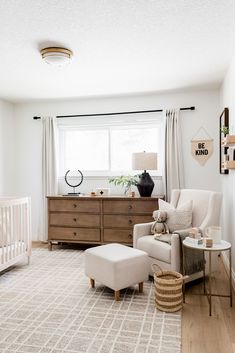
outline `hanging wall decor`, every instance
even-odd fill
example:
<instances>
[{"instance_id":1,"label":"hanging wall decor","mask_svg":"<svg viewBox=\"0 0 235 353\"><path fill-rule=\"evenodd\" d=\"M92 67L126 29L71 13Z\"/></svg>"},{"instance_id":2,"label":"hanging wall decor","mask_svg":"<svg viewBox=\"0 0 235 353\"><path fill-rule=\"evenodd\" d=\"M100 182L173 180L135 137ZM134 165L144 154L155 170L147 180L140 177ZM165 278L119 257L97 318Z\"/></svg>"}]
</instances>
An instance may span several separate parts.
<instances>
[{"instance_id":1,"label":"hanging wall decor","mask_svg":"<svg viewBox=\"0 0 235 353\"><path fill-rule=\"evenodd\" d=\"M229 134L229 110L226 106L221 114L219 120L219 166L220 174L229 174L229 170L227 166L229 159L229 148L225 140Z\"/></svg>"},{"instance_id":2,"label":"hanging wall decor","mask_svg":"<svg viewBox=\"0 0 235 353\"><path fill-rule=\"evenodd\" d=\"M194 158L199 164L203 166L207 161L209 159L213 152L213 140L209 135L206 130L202 127L200 127L194 136L191 141L191 153Z\"/></svg>"}]
</instances>

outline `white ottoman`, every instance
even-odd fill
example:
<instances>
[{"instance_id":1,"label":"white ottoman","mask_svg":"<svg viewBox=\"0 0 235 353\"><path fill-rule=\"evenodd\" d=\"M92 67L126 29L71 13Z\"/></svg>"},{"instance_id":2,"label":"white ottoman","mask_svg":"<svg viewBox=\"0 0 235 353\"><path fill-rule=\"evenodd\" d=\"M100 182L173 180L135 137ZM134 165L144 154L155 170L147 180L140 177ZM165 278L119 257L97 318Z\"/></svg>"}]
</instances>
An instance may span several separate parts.
<instances>
[{"instance_id":1,"label":"white ottoman","mask_svg":"<svg viewBox=\"0 0 235 353\"><path fill-rule=\"evenodd\" d=\"M85 274L90 278L92 289L95 285L95 279L115 291L115 300L120 300L120 290L127 287L139 283L139 292L143 292L143 282L148 279L148 255L143 251L136 249L134 249L124 245L114 243L110 244L104 245L88 249L85 252Z\"/></svg>"}]
</instances>

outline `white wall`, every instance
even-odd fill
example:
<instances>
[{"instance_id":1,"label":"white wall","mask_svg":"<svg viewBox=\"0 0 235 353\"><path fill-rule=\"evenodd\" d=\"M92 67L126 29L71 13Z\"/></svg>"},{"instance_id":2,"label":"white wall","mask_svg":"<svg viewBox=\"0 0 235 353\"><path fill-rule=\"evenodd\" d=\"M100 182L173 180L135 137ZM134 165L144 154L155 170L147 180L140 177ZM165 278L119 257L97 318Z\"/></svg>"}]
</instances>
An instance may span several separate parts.
<instances>
[{"instance_id":1,"label":"white wall","mask_svg":"<svg viewBox=\"0 0 235 353\"><path fill-rule=\"evenodd\" d=\"M13 109L13 104L0 100L0 195L5 196L14 195L15 189L15 172L14 168L15 164L15 131Z\"/></svg>"},{"instance_id":2,"label":"white wall","mask_svg":"<svg viewBox=\"0 0 235 353\"><path fill-rule=\"evenodd\" d=\"M222 187L223 195L223 215L222 219L223 225L223 232L225 240L228 240L232 245L232 258L235 259L235 201L235 170L229 170L229 175L221 175L220 179ZM235 102L234 98L235 86L235 57L228 71L223 83L221 90L221 112L225 107L229 107L229 117L230 133L235 135ZM233 263L233 277L235 282L235 263Z\"/></svg>"},{"instance_id":3,"label":"white wall","mask_svg":"<svg viewBox=\"0 0 235 353\"><path fill-rule=\"evenodd\" d=\"M199 91L164 94L156 94L127 96L59 101L49 101L17 104L15 107L16 127L17 134L16 139L17 161L16 160L17 180L18 180L17 187L18 192L30 195L32 199L33 223L33 233L34 239L37 239L39 224L39 203L41 191L41 120L33 120L34 115L45 116L111 112L122 111L141 110L195 106L196 111L185 111L181 113L182 119L182 136L184 149L183 156L185 164L185 187L218 190L220 187L219 181L218 156L218 126L219 104L219 94L218 90L212 90L208 91ZM190 141L197 131L202 125L214 140L214 147L215 151L204 167L200 166L191 156ZM89 191L96 186L106 187L107 183L107 179L98 178L85 181L83 185L84 189L81 191ZM159 180L155 189L155 194L161 192ZM117 189L112 188L112 192L117 192Z\"/></svg>"}]
</instances>

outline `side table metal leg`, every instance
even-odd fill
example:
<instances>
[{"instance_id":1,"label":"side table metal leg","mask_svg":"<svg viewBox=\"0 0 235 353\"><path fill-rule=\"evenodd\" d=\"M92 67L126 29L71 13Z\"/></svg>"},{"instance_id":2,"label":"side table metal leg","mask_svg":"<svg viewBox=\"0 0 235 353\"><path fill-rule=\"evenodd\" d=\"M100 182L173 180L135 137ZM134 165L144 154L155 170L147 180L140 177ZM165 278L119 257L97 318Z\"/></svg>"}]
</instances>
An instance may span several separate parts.
<instances>
[{"instance_id":1,"label":"side table metal leg","mask_svg":"<svg viewBox=\"0 0 235 353\"><path fill-rule=\"evenodd\" d=\"M229 274L230 290L230 305L232 308L232 262L231 251L231 247L229 250L229 265L230 263L229 267L230 265L229 272L230 272Z\"/></svg>"},{"instance_id":2,"label":"side table metal leg","mask_svg":"<svg viewBox=\"0 0 235 353\"><path fill-rule=\"evenodd\" d=\"M203 259L204 263L203 268L203 284L204 294L206 294L205 278L205 253L203 250Z\"/></svg>"},{"instance_id":3,"label":"side table metal leg","mask_svg":"<svg viewBox=\"0 0 235 353\"><path fill-rule=\"evenodd\" d=\"M209 296L209 316L211 316L211 311L212 301L212 297L211 293L212 295L211 280L211 251L209 251L209 294L208 292Z\"/></svg>"},{"instance_id":4,"label":"side table metal leg","mask_svg":"<svg viewBox=\"0 0 235 353\"><path fill-rule=\"evenodd\" d=\"M184 277L185 275L185 267L184 252L184 246L182 243L182 273ZM185 281L183 281L182 289L183 295L183 303L185 303Z\"/></svg>"}]
</instances>

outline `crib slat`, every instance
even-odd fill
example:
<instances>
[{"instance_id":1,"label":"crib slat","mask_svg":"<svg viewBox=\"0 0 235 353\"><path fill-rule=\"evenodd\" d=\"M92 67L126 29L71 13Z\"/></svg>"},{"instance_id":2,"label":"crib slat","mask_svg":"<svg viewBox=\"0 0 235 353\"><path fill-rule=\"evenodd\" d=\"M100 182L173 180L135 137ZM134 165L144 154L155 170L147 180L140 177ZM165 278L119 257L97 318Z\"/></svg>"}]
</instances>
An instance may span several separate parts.
<instances>
[{"instance_id":1,"label":"crib slat","mask_svg":"<svg viewBox=\"0 0 235 353\"><path fill-rule=\"evenodd\" d=\"M12 265L16 262L20 260L24 256L30 256L31 252L31 205L30 198L20 198L16 199L12 198L0 198L0 271Z\"/></svg>"},{"instance_id":2,"label":"crib slat","mask_svg":"<svg viewBox=\"0 0 235 353\"><path fill-rule=\"evenodd\" d=\"M0 224L1 229L0 238L0 245L2 250L1 257L1 263L4 264L4 251L3 253L4 249L4 210L5 209L1 208L1 211L0 215L1 213Z\"/></svg>"},{"instance_id":3,"label":"crib slat","mask_svg":"<svg viewBox=\"0 0 235 353\"><path fill-rule=\"evenodd\" d=\"M9 206L5 208L6 213L5 217L6 225L5 244L4 248L5 250L5 262L8 262L8 250L9 238L10 228L9 224L10 218L10 210Z\"/></svg>"}]
</instances>

